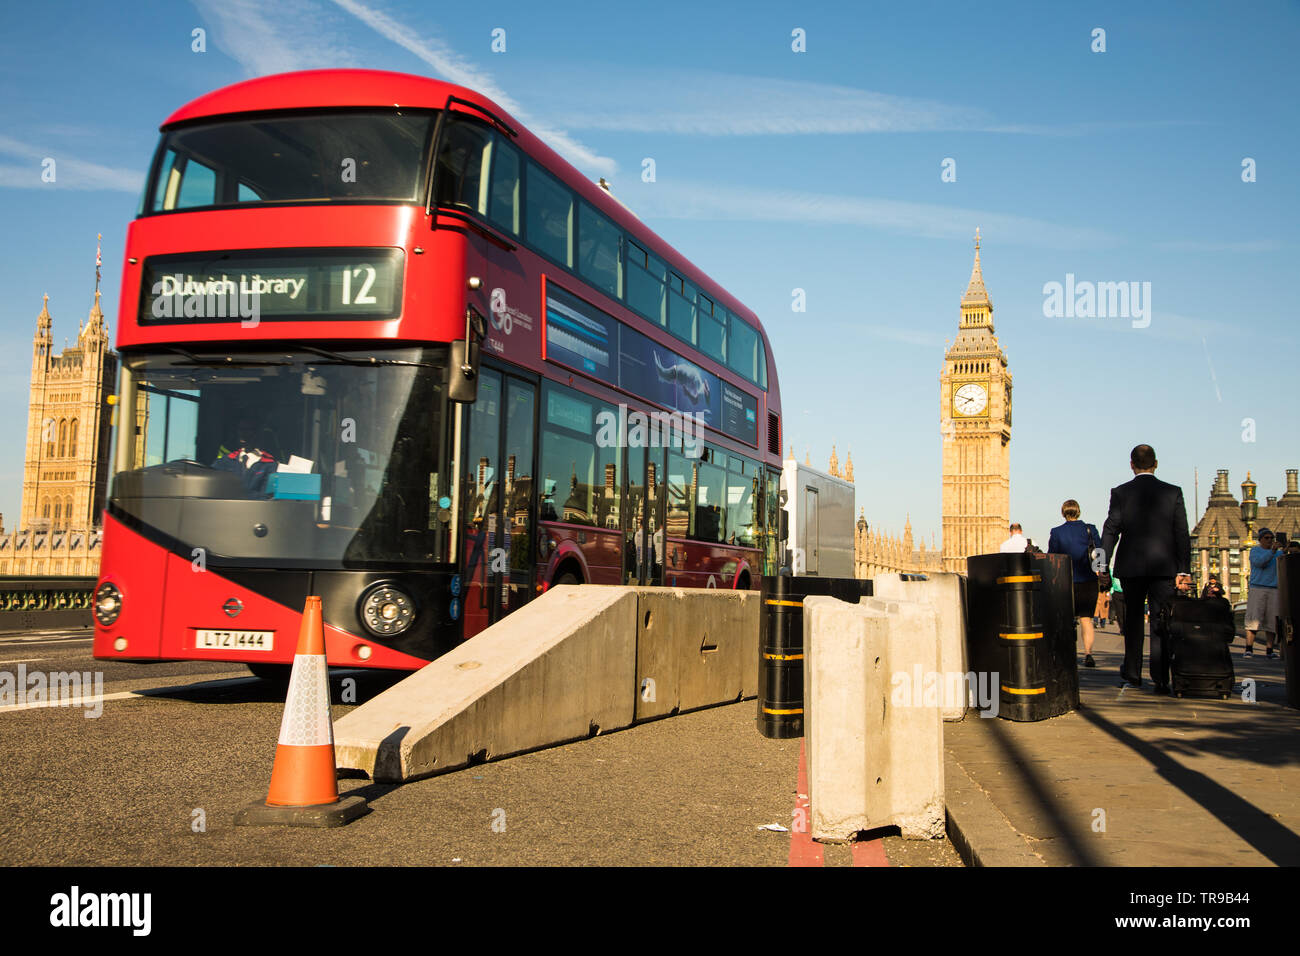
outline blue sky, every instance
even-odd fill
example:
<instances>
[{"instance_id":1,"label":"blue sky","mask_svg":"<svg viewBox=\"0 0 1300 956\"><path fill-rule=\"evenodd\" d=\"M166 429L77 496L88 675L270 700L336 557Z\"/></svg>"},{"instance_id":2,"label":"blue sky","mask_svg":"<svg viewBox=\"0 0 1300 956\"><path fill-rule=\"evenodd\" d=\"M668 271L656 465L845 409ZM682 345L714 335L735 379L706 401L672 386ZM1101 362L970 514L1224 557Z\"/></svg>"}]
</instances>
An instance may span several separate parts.
<instances>
[{"instance_id":1,"label":"blue sky","mask_svg":"<svg viewBox=\"0 0 1300 956\"><path fill-rule=\"evenodd\" d=\"M123 240L160 122L177 106L211 89L258 74L330 66L382 68L443 77L475 87L496 99L593 177L602 175L649 225L762 316L774 347L784 400L788 443L824 468L833 442L854 457L859 501L873 527L899 532L908 513L918 536L940 531L939 372L969 274L976 225L998 334L1014 375L1011 510L1032 538L1045 540L1064 497L1078 498L1089 521L1102 522L1109 488L1128 478L1127 450L1142 440L1157 447L1161 477L1182 484L1191 505L1194 468L1200 468L1202 505L1216 468L1230 468L1234 490L1250 468L1263 496L1282 494L1285 468L1300 467L1297 271L1300 7L1296 3L1008 4L523 4L434 5L386 0L291 0L275 4L222 0L210 3L30 4L8 9L0 53L0 397L13 412L1 419L0 512L18 514L32 332L43 292L50 293L56 343L73 337L93 298L95 233L104 233L104 308L115 328ZM1124 318L1045 318L1043 285L1077 280L1151 282L1151 325L1140 329ZM40 182L42 158L57 159L57 182ZM656 182L640 182L643 158L655 159ZM193 29L206 30L207 52L191 51ZM944 158L956 160L956 182L940 181ZM807 312L792 312L793 289L806 290ZM791 50L793 29L806 31L806 53ZM505 29L506 52L491 52L495 28ZM1092 52L1094 28L1105 29L1106 52ZM1255 160L1256 182L1241 181L1244 158ZM1254 419L1254 442L1242 441L1246 418Z\"/></svg>"}]
</instances>

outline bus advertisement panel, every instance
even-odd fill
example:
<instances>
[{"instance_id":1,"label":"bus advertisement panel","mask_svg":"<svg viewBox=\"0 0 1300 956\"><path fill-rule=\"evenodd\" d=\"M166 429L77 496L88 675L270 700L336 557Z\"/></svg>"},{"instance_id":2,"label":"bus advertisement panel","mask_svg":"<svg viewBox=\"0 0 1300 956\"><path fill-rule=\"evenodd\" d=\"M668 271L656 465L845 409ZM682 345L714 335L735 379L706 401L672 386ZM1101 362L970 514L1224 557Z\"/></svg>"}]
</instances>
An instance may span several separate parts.
<instances>
[{"instance_id":1,"label":"bus advertisement panel","mask_svg":"<svg viewBox=\"0 0 1300 956\"><path fill-rule=\"evenodd\" d=\"M675 350L658 343L548 282L546 310L547 321L546 338L548 359L570 367L666 409L692 415L707 426L755 447L757 443L757 401L754 396L695 364Z\"/></svg>"}]
</instances>

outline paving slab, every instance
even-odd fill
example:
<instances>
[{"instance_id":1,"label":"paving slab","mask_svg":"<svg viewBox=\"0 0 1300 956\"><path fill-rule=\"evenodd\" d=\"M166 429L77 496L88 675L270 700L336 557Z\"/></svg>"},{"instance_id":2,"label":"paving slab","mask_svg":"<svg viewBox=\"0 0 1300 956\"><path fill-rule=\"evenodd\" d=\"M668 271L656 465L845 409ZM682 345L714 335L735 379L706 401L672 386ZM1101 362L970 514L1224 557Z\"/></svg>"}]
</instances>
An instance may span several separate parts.
<instances>
[{"instance_id":1,"label":"paving slab","mask_svg":"<svg viewBox=\"0 0 1300 956\"><path fill-rule=\"evenodd\" d=\"M1093 652L1098 668L1080 668L1080 710L1042 722L1024 723L974 717L945 725L948 813L952 841L969 865L1231 866L1300 865L1300 711L1285 706L1282 661L1240 657L1241 639L1233 647L1238 689L1228 701L1179 699L1155 695L1148 679L1142 688L1119 688L1122 637L1112 628L1100 632ZM1256 701L1243 699L1241 678L1253 679Z\"/></svg>"}]
</instances>

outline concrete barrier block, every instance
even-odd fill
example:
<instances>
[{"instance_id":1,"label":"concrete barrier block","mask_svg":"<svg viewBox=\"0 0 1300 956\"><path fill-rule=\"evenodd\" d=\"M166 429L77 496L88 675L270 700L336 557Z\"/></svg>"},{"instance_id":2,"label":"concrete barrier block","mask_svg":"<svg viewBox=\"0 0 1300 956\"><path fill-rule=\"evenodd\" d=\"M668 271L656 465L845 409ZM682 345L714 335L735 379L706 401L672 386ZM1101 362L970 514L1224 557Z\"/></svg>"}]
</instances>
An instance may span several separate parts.
<instances>
[{"instance_id":1,"label":"concrete barrier block","mask_svg":"<svg viewBox=\"0 0 1300 956\"><path fill-rule=\"evenodd\" d=\"M746 699L757 698L759 694L759 677L760 671L759 660L763 621L763 606L761 593L756 590L738 592L747 596L744 605L746 612L745 625L746 633L753 633L753 653L748 653L742 661L742 696Z\"/></svg>"},{"instance_id":2,"label":"concrete barrier block","mask_svg":"<svg viewBox=\"0 0 1300 956\"><path fill-rule=\"evenodd\" d=\"M812 838L824 841L847 841L859 831L897 825L906 838L934 838L944 834L942 719L938 694L924 692L941 680L936 611L920 603L872 598L854 606L825 596L804 598L804 626L807 717L806 736Z\"/></svg>"},{"instance_id":3,"label":"concrete barrier block","mask_svg":"<svg viewBox=\"0 0 1300 956\"><path fill-rule=\"evenodd\" d=\"M967 620L965 586L966 578L958 573L939 572L926 574L924 580L915 580L915 575L887 574L872 578L876 598L918 602L935 610L940 658L939 670L944 674L943 720L962 720L968 707L977 705L970 700L966 643ZM952 692L964 686L964 691Z\"/></svg>"},{"instance_id":4,"label":"concrete barrier block","mask_svg":"<svg viewBox=\"0 0 1300 956\"><path fill-rule=\"evenodd\" d=\"M721 703L736 701L745 696L745 672L752 667L756 689L759 628L759 595L755 592L668 588L634 588L638 599L637 628L636 720L643 720Z\"/></svg>"},{"instance_id":5,"label":"concrete barrier block","mask_svg":"<svg viewBox=\"0 0 1300 956\"><path fill-rule=\"evenodd\" d=\"M636 683L637 595L628 587L558 586L335 722L336 766L364 771L377 781L400 782L453 770L481 760L505 756L629 726L635 718Z\"/></svg>"}]
</instances>

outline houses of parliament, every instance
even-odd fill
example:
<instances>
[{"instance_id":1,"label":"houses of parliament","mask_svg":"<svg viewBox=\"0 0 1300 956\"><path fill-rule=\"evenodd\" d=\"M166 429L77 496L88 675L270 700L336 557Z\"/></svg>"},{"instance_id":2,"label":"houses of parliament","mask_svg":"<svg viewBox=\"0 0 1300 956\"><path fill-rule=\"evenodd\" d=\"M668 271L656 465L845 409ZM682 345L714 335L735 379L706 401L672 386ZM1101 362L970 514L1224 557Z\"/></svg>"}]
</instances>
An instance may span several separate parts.
<instances>
[{"instance_id":1,"label":"houses of parliament","mask_svg":"<svg viewBox=\"0 0 1300 956\"><path fill-rule=\"evenodd\" d=\"M98 576L102 519L107 487L112 407L108 399L115 388L118 362L109 345L109 334L97 288L87 318L81 322L76 344L56 353L48 294L38 315L33 346L21 507L15 530L6 533L0 516L0 575L29 576Z\"/></svg>"}]
</instances>

